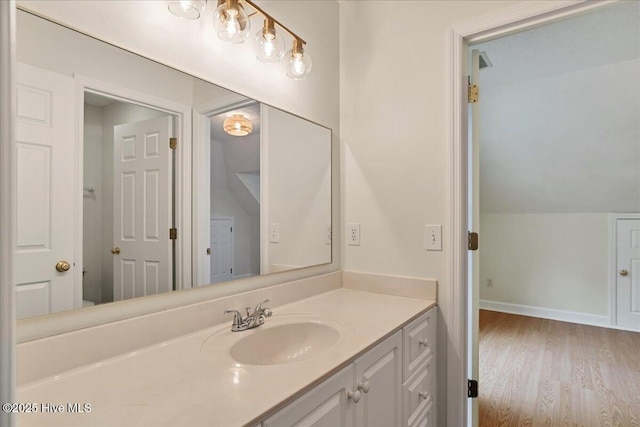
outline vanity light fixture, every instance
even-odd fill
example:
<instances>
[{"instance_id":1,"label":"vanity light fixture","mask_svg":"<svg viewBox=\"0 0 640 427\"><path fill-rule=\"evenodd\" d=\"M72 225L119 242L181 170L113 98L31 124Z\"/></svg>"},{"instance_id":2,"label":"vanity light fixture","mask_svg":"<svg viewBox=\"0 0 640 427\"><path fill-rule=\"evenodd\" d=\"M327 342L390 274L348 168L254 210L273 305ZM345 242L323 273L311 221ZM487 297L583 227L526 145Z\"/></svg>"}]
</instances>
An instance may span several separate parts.
<instances>
[{"instance_id":1,"label":"vanity light fixture","mask_svg":"<svg viewBox=\"0 0 640 427\"><path fill-rule=\"evenodd\" d=\"M205 8L207 1L205 0L170 0L166 2L169 9L168 10L175 15L183 18L191 20L195 20L199 18Z\"/></svg>"},{"instance_id":2,"label":"vanity light fixture","mask_svg":"<svg viewBox=\"0 0 640 427\"><path fill-rule=\"evenodd\" d=\"M223 123L223 127L224 131L233 136L245 136L251 133L253 129L251 121L245 116L241 114L234 114L226 119L225 119Z\"/></svg>"},{"instance_id":3,"label":"vanity light fixture","mask_svg":"<svg viewBox=\"0 0 640 427\"><path fill-rule=\"evenodd\" d=\"M256 33L254 41L257 52L257 59L262 62L269 63L278 63L284 54L284 42L281 36L277 33L276 33L274 20L270 18L265 18L264 24L263 28Z\"/></svg>"},{"instance_id":4,"label":"vanity light fixture","mask_svg":"<svg viewBox=\"0 0 640 427\"><path fill-rule=\"evenodd\" d=\"M217 8L214 15L214 27L219 38L224 41L235 44L239 43L243 43L249 32L250 28L250 21L242 5L238 0L219 0Z\"/></svg>"},{"instance_id":5,"label":"vanity light fixture","mask_svg":"<svg viewBox=\"0 0 640 427\"><path fill-rule=\"evenodd\" d=\"M297 80L304 79L311 72L312 63L310 55L304 51L303 42L299 39L294 39L292 49L288 51L286 56L288 61L287 68L287 75L291 78Z\"/></svg>"},{"instance_id":6,"label":"vanity light fixture","mask_svg":"<svg viewBox=\"0 0 640 427\"><path fill-rule=\"evenodd\" d=\"M261 62L270 63L277 63L285 56L287 76L296 80L305 79L311 70L312 62L309 53L304 49L305 41L262 9L251 0L217 0L217 7L214 14L214 28L219 38L224 41L236 44L243 43L250 30L250 17L256 14L263 16L265 20L262 28L255 34L254 43L257 51L256 56ZM206 0L176 0L168 2L170 11L178 16L182 16L189 19L198 19L206 4ZM292 39L292 48L283 56L284 44L280 30L286 31ZM191 10L191 5L195 8L195 4L203 6L198 9L198 13L191 13L186 16L180 11ZM245 6L253 12L246 14Z\"/></svg>"}]
</instances>

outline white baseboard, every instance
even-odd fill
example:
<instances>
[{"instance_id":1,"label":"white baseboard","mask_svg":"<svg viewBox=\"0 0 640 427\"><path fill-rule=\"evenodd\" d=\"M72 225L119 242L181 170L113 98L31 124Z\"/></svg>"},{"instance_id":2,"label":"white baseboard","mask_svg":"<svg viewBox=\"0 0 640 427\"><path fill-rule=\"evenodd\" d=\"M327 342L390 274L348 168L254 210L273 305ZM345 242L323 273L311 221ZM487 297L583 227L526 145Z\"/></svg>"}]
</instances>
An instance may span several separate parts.
<instances>
[{"instance_id":1,"label":"white baseboard","mask_svg":"<svg viewBox=\"0 0 640 427\"><path fill-rule=\"evenodd\" d=\"M479 305L480 309L534 317L587 325L595 326L618 329L618 328L612 325L608 316L577 312L568 311L541 307L522 305L495 301L485 300L480 300Z\"/></svg>"}]
</instances>

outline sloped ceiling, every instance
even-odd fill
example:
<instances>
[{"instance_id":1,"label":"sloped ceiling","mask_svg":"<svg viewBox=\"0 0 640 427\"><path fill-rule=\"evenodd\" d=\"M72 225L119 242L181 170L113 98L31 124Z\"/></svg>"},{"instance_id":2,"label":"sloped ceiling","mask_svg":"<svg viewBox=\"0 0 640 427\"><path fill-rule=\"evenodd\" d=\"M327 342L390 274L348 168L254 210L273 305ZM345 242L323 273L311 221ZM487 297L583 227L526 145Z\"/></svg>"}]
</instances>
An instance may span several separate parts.
<instances>
[{"instance_id":1,"label":"sloped ceiling","mask_svg":"<svg viewBox=\"0 0 640 427\"><path fill-rule=\"evenodd\" d=\"M488 54L493 66L480 71L480 192L482 212L530 212L534 213L587 212L640 212L640 1L621 4L477 45L472 47Z\"/></svg>"}]
</instances>

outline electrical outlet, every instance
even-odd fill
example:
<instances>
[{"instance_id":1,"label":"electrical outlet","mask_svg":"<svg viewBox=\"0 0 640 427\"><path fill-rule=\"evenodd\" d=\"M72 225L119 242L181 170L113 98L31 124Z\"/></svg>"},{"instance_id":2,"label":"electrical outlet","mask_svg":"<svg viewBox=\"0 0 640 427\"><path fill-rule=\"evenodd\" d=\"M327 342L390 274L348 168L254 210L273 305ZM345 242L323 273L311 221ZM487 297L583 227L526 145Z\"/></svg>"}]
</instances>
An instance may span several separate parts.
<instances>
[{"instance_id":1,"label":"electrical outlet","mask_svg":"<svg viewBox=\"0 0 640 427\"><path fill-rule=\"evenodd\" d=\"M486 282L486 286L489 287L493 287L493 283L491 278L487 278Z\"/></svg>"},{"instance_id":2,"label":"electrical outlet","mask_svg":"<svg viewBox=\"0 0 640 427\"><path fill-rule=\"evenodd\" d=\"M358 223L352 223L348 224L348 233L349 231L348 240L348 245L355 246L360 246L360 224Z\"/></svg>"},{"instance_id":3,"label":"electrical outlet","mask_svg":"<svg viewBox=\"0 0 640 427\"><path fill-rule=\"evenodd\" d=\"M425 225L425 249L431 251L442 251L442 225Z\"/></svg>"},{"instance_id":4,"label":"electrical outlet","mask_svg":"<svg viewBox=\"0 0 640 427\"><path fill-rule=\"evenodd\" d=\"M269 233L269 239L271 243L279 243L280 241L280 225L277 223L272 223L270 224Z\"/></svg>"},{"instance_id":5,"label":"electrical outlet","mask_svg":"<svg viewBox=\"0 0 640 427\"><path fill-rule=\"evenodd\" d=\"M332 226L330 223L326 223L325 226L325 244L330 245L331 245L332 241Z\"/></svg>"}]
</instances>

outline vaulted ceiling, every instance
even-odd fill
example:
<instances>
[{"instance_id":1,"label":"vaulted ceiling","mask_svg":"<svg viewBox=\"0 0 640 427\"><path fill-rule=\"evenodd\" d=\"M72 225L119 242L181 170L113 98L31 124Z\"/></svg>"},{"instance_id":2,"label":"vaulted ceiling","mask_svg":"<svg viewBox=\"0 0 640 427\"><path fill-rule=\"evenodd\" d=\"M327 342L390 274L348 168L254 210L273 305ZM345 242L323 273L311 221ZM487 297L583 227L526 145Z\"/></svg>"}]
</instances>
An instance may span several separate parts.
<instances>
[{"instance_id":1,"label":"vaulted ceiling","mask_svg":"<svg viewBox=\"0 0 640 427\"><path fill-rule=\"evenodd\" d=\"M480 71L480 162L481 212L640 212L640 2L627 2L477 45L471 48L486 52L493 66Z\"/></svg>"}]
</instances>

